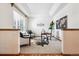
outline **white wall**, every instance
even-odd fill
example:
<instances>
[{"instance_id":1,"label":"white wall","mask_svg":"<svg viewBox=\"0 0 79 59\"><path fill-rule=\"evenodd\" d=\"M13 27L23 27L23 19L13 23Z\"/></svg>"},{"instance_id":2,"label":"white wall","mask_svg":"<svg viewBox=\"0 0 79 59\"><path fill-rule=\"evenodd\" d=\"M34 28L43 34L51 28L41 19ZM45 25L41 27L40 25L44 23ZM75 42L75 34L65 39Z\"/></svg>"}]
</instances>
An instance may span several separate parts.
<instances>
[{"instance_id":1,"label":"white wall","mask_svg":"<svg viewBox=\"0 0 79 59\"><path fill-rule=\"evenodd\" d=\"M78 30L79 26L79 4L75 3L77 4L73 3L69 3L71 4L68 4L56 14L53 18L55 20L57 20L61 18L62 17L66 16L67 14L68 17L68 21L67 19L68 23L68 28L77 28ZM59 31L59 36L61 40L63 40L63 32L60 30L57 30L56 28L55 34L58 35L57 32L58 31ZM62 43L65 43L63 41L62 41ZM63 48L62 51L63 53ZM63 45L63 44L62 44L62 45Z\"/></svg>"},{"instance_id":2,"label":"white wall","mask_svg":"<svg viewBox=\"0 0 79 59\"><path fill-rule=\"evenodd\" d=\"M29 29L30 29L38 36L39 35L40 36L42 29L46 29L44 30L48 31L50 22L52 21L50 20L48 15L42 16L44 15L38 15L40 16L36 16L34 17L29 19ZM44 26L37 26L37 24L41 24L40 23L44 24Z\"/></svg>"},{"instance_id":3,"label":"white wall","mask_svg":"<svg viewBox=\"0 0 79 59\"><path fill-rule=\"evenodd\" d=\"M26 17L25 20L25 24L26 30L28 30L29 18Z\"/></svg>"},{"instance_id":4,"label":"white wall","mask_svg":"<svg viewBox=\"0 0 79 59\"><path fill-rule=\"evenodd\" d=\"M0 28L12 28L13 26L12 22L13 20L13 15L11 5L8 3L0 3Z\"/></svg>"},{"instance_id":5,"label":"white wall","mask_svg":"<svg viewBox=\"0 0 79 59\"><path fill-rule=\"evenodd\" d=\"M79 17L79 4L77 4L73 3L73 5L71 2L69 5L68 3L65 7L64 5L64 9L63 7L52 19L57 20L61 18L62 17L66 16L67 14L68 17L68 21L67 19L68 24L68 28L79 28L79 19L78 21ZM61 35L62 31L60 30L56 30L56 31L55 33L57 37L57 33L56 32L59 31L61 37L62 33Z\"/></svg>"},{"instance_id":6,"label":"white wall","mask_svg":"<svg viewBox=\"0 0 79 59\"><path fill-rule=\"evenodd\" d=\"M75 3L71 4L68 4L60 11L52 18L56 20L57 20L66 15L68 16L68 28L79 28L79 19L78 21L79 17L79 4L73 4Z\"/></svg>"}]
</instances>

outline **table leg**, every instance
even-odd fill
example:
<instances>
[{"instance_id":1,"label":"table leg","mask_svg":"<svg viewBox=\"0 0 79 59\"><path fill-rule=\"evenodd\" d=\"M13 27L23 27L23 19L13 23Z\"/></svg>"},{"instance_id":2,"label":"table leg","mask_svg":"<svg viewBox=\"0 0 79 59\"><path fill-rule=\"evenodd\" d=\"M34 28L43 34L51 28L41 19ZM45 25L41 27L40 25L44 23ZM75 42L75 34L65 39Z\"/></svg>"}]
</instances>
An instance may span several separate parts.
<instances>
[{"instance_id":1,"label":"table leg","mask_svg":"<svg viewBox=\"0 0 79 59\"><path fill-rule=\"evenodd\" d=\"M31 44L31 38L29 36L29 47Z\"/></svg>"}]
</instances>

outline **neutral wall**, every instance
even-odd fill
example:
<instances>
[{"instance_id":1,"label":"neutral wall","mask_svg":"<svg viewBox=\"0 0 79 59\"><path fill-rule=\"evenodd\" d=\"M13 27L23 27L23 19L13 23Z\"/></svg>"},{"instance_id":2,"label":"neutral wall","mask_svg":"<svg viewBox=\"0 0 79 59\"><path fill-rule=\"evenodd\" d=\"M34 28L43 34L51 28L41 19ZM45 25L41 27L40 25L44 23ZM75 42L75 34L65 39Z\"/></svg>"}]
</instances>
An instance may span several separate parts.
<instances>
[{"instance_id":1,"label":"neutral wall","mask_svg":"<svg viewBox=\"0 0 79 59\"><path fill-rule=\"evenodd\" d=\"M19 42L20 44L19 36L19 32L15 31L0 31L0 54L16 54L20 52L20 47L18 46L20 46ZM13 9L10 4L11 3L0 3L0 29L13 29Z\"/></svg>"},{"instance_id":2,"label":"neutral wall","mask_svg":"<svg viewBox=\"0 0 79 59\"><path fill-rule=\"evenodd\" d=\"M54 16L53 17L52 19L56 20L54 21L58 20L63 17L67 15L68 17L67 22L68 28L74 28L72 29L77 28L79 28L79 4L77 3L70 3L66 5ZM55 30L55 36L58 36L58 33L57 33L59 30L59 36L62 41L62 37L64 36L60 36L64 33L59 29L60 30L56 29Z\"/></svg>"},{"instance_id":3,"label":"neutral wall","mask_svg":"<svg viewBox=\"0 0 79 59\"><path fill-rule=\"evenodd\" d=\"M0 34L0 54L18 54L20 51L20 44L19 31L12 31L14 30L10 31L12 30L8 31L7 30L3 31L5 30L2 31L1 29Z\"/></svg>"},{"instance_id":4,"label":"neutral wall","mask_svg":"<svg viewBox=\"0 0 79 59\"><path fill-rule=\"evenodd\" d=\"M79 4L75 3L72 3L68 4L60 11L52 18L56 20L57 20L61 18L62 17L67 15L68 17L68 28L79 28L79 19L78 21L79 17L79 12L78 14L79 10Z\"/></svg>"},{"instance_id":5,"label":"neutral wall","mask_svg":"<svg viewBox=\"0 0 79 59\"><path fill-rule=\"evenodd\" d=\"M48 28L49 30L49 25L52 20L50 20L48 15L43 16L41 15L34 17L29 19L29 28L27 29L31 29L36 35L36 36L40 36L42 29L45 29L45 31L49 31ZM41 24L40 23L45 25L43 26L39 26L36 24Z\"/></svg>"},{"instance_id":6,"label":"neutral wall","mask_svg":"<svg viewBox=\"0 0 79 59\"><path fill-rule=\"evenodd\" d=\"M52 19L57 20L67 15L68 17L68 21L67 19L68 25L67 23L69 29L70 28L79 28L79 19L78 21L79 17L79 4L75 3L77 4L73 3L71 3L67 4L65 7L64 5L64 9L63 7L55 16L54 15ZM62 31L60 30L55 30L55 32L60 31L59 33L61 33L59 36L61 36L62 33ZM57 37L57 33L55 33L56 35Z\"/></svg>"},{"instance_id":7,"label":"neutral wall","mask_svg":"<svg viewBox=\"0 0 79 59\"><path fill-rule=\"evenodd\" d=\"M29 18L27 16L25 19L25 26L27 31L28 29L29 25L28 27L29 22Z\"/></svg>"},{"instance_id":8,"label":"neutral wall","mask_svg":"<svg viewBox=\"0 0 79 59\"><path fill-rule=\"evenodd\" d=\"M79 54L79 30L75 31L77 30L71 31L73 30L69 31L71 30L67 31L64 31L63 35L64 33L63 44L63 53L66 54Z\"/></svg>"},{"instance_id":9,"label":"neutral wall","mask_svg":"<svg viewBox=\"0 0 79 59\"><path fill-rule=\"evenodd\" d=\"M9 3L0 3L0 28L13 28L13 22L12 24L13 20L13 14L11 6Z\"/></svg>"},{"instance_id":10,"label":"neutral wall","mask_svg":"<svg viewBox=\"0 0 79 59\"><path fill-rule=\"evenodd\" d=\"M72 28L72 29L75 29L76 28L76 29L79 28L79 4L76 3L69 3L69 4L67 4L66 6L64 6L64 8L61 9L52 19L57 20L60 19L61 17L63 17L67 15L68 16L68 19L67 22L68 24L67 25L68 25L68 28ZM57 30L57 29L55 29L56 31L55 31L56 36L59 36L61 40L63 40L63 38L64 36L63 36L63 31L62 30ZM71 39L69 39L69 41L67 41L71 43L71 41L70 41ZM62 41L62 43L65 43L65 41L64 42ZM59 34L56 33L59 32ZM69 44L66 42L66 44ZM63 52L63 49L62 49L62 52ZM72 53L73 53L73 50ZM76 40L76 41L78 41ZM63 48L63 46L62 47ZM74 44L74 43L73 43ZM62 44L63 45L63 44ZM75 49L75 48L74 49Z\"/></svg>"}]
</instances>

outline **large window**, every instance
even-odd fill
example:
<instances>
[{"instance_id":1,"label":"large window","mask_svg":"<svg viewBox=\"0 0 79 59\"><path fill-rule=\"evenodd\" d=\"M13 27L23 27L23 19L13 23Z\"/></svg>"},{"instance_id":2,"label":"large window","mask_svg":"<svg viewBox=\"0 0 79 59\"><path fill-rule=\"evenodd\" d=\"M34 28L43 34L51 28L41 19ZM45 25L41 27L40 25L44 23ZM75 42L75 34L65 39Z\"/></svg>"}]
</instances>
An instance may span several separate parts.
<instances>
[{"instance_id":1,"label":"large window","mask_svg":"<svg viewBox=\"0 0 79 59\"><path fill-rule=\"evenodd\" d=\"M13 10L14 20L14 26L13 27L17 29L18 29L22 30L20 31L24 33L26 29L25 28L25 17L19 14L18 12L14 11Z\"/></svg>"}]
</instances>

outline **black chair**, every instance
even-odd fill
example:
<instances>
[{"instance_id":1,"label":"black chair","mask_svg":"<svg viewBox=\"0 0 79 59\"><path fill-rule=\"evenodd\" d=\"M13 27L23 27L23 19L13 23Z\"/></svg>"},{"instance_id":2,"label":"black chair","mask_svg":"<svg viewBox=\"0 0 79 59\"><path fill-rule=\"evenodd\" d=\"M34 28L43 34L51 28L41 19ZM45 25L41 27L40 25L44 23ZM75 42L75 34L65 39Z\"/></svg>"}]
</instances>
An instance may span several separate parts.
<instances>
[{"instance_id":1,"label":"black chair","mask_svg":"<svg viewBox=\"0 0 79 59\"><path fill-rule=\"evenodd\" d=\"M30 39L26 37L24 37L23 33L20 32L20 47L27 46L31 44L29 43L30 41L29 42ZM27 45L27 43L28 43L28 44Z\"/></svg>"},{"instance_id":2,"label":"black chair","mask_svg":"<svg viewBox=\"0 0 79 59\"><path fill-rule=\"evenodd\" d=\"M20 32L20 37L24 38L23 33Z\"/></svg>"},{"instance_id":3,"label":"black chair","mask_svg":"<svg viewBox=\"0 0 79 59\"><path fill-rule=\"evenodd\" d=\"M41 33L41 42L38 42L35 44L40 45L43 47L45 46L43 45L48 45L49 44L49 40L47 35L42 35Z\"/></svg>"},{"instance_id":4,"label":"black chair","mask_svg":"<svg viewBox=\"0 0 79 59\"><path fill-rule=\"evenodd\" d=\"M42 46L50 44L49 43L48 36L46 34L45 36L41 35L41 41L42 45L41 43Z\"/></svg>"}]
</instances>

